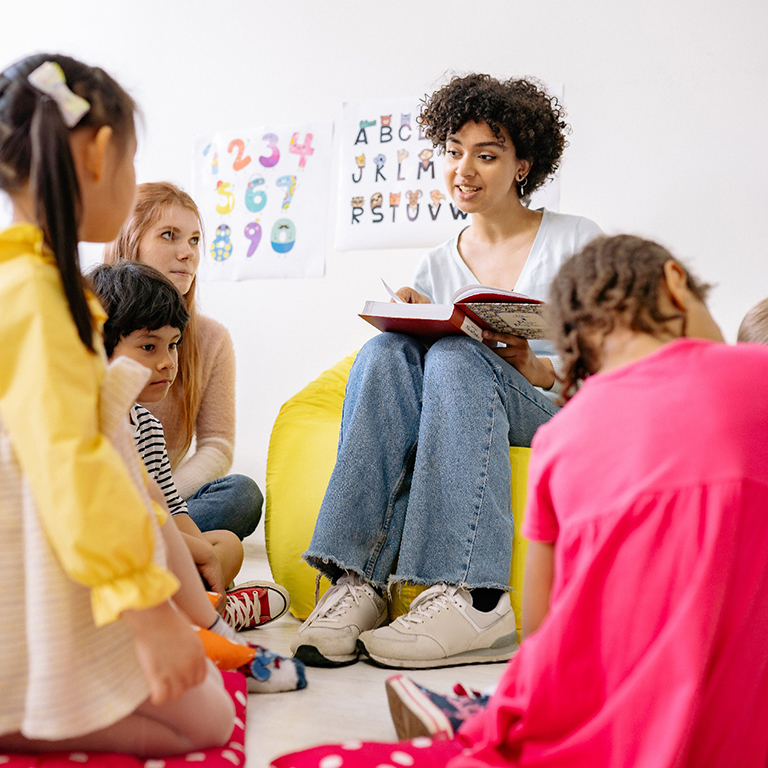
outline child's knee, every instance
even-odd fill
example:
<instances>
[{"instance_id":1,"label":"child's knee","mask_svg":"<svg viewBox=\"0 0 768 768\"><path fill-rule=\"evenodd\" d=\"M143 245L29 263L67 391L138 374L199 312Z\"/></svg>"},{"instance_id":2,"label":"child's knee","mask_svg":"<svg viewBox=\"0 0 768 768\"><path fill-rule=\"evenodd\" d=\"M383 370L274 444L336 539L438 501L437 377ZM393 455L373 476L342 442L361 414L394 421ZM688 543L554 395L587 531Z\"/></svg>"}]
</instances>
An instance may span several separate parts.
<instances>
[{"instance_id":1,"label":"child's knee","mask_svg":"<svg viewBox=\"0 0 768 768\"><path fill-rule=\"evenodd\" d=\"M257 483L249 477L244 475L231 475L230 478L232 480L238 496L243 499L243 506L249 509L257 510L260 515L263 502L263 495Z\"/></svg>"},{"instance_id":2,"label":"child's knee","mask_svg":"<svg viewBox=\"0 0 768 768\"><path fill-rule=\"evenodd\" d=\"M244 550L242 542L237 534L228 530L222 529L203 533L204 537L211 543L222 568L224 578L227 583L234 580L242 565L244 557Z\"/></svg>"},{"instance_id":3,"label":"child's knee","mask_svg":"<svg viewBox=\"0 0 768 768\"><path fill-rule=\"evenodd\" d=\"M231 490L230 502L231 518L231 526L241 540L253 532L261 519L264 497L257 483L248 476L235 474L227 476L226 480Z\"/></svg>"},{"instance_id":4,"label":"child's knee","mask_svg":"<svg viewBox=\"0 0 768 768\"><path fill-rule=\"evenodd\" d=\"M243 545L236 533L226 529L215 530L202 533L214 547L221 547L225 548L229 551L242 551Z\"/></svg>"},{"instance_id":5,"label":"child's knee","mask_svg":"<svg viewBox=\"0 0 768 768\"><path fill-rule=\"evenodd\" d=\"M196 750L225 745L231 736L234 726L235 710L233 702L221 683L220 673L211 665L206 679L200 687L200 698L203 705L200 709L200 715L190 729L188 736L193 743L192 749Z\"/></svg>"}]
</instances>

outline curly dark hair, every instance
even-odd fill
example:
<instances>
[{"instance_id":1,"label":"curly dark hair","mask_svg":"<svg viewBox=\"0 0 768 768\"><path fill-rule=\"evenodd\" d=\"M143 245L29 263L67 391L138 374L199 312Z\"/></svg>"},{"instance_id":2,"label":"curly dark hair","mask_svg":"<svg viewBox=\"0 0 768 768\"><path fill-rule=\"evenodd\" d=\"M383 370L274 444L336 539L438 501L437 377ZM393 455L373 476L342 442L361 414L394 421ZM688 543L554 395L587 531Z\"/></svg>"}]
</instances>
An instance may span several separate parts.
<instances>
[{"instance_id":1,"label":"curly dark hair","mask_svg":"<svg viewBox=\"0 0 768 768\"><path fill-rule=\"evenodd\" d=\"M565 136L571 129L565 121L565 110L556 98L547 94L542 84L533 78L501 81L489 75L476 73L465 76L455 76L444 86L423 100L418 122L423 126L425 135L435 146L444 150L447 139L469 121L487 123L499 141L504 142L502 127L509 134L518 157L531 162L531 168L526 178L523 192L518 186L518 195L522 198L527 197L558 170L563 151L567 144Z\"/></svg>"},{"instance_id":2,"label":"curly dark hair","mask_svg":"<svg viewBox=\"0 0 768 768\"><path fill-rule=\"evenodd\" d=\"M597 238L562 265L551 286L547 312L554 343L564 363L562 401L567 401L577 390L579 382L596 372L600 366L599 351L604 336L612 331L620 315L631 329L656 336L669 330L669 322L680 319L684 320L680 336L685 336L685 316L681 311L666 315L660 310L659 303L665 262L681 263L658 243L629 235ZM700 300L704 301L711 286L702 282L686 269L687 288Z\"/></svg>"}]
</instances>

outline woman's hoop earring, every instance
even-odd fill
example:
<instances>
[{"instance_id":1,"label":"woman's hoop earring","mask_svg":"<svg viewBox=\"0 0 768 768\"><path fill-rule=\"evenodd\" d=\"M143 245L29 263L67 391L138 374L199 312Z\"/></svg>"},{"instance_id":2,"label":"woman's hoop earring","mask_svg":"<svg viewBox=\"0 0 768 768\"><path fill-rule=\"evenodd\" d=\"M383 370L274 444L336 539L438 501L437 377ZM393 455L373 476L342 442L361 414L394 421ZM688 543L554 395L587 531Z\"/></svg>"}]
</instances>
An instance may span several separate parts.
<instances>
[{"instance_id":1,"label":"woman's hoop earring","mask_svg":"<svg viewBox=\"0 0 768 768\"><path fill-rule=\"evenodd\" d=\"M518 184L519 196L522 197L525 195L525 186L527 185L528 179L527 177L523 178L519 177L518 180Z\"/></svg>"}]
</instances>

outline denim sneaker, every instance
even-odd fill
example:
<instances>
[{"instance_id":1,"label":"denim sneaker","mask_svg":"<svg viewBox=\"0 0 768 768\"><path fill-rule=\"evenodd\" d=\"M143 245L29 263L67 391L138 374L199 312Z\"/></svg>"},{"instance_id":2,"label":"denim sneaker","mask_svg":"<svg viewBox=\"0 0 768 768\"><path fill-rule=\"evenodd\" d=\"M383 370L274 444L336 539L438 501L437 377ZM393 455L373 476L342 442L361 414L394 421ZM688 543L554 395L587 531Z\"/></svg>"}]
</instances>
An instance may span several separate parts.
<instances>
[{"instance_id":1,"label":"denim sneaker","mask_svg":"<svg viewBox=\"0 0 768 768\"><path fill-rule=\"evenodd\" d=\"M392 675L385 683L390 711L399 741L403 741L422 736L426 736L435 739L452 739L462 723L483 709L487 704L489 697L475 692L467 693L460 684L454 687L455 695L443 695L422 686L402 675Z\"/></svg>"},{"instance_id":2,"label":"denim sneaker","mask_svg":"<svg viewBox=\"0 0 768 768\"><path fill-rule=\"evenodd\" d=\"M276 583L265 581L250 581L226 590L227 603L225 619L229 625L238 631L256 628L268 624L284 615L288 611L290 604L290 598L286 589Z\"/></svg>"},{"instance_id":3,"label":"denim sneaker","mask_svg":"<svg viewBox=\"0 0 768 768\"><path fill-rule=\"evenodd\" d=\"M468 664L502 662L512 658L518 647L514 613L507 594L502 593L496 606L491 612L480 611L473 607L470 593L467 589L442 583L431 587L416 597L411 604L409 612L398 618L388 626L364 632L360 636L357 647L368 656L373 663L386 667L403 668L432 668Z\"/></svg>"},{"instance_id":4,"label":"denim sneaker","mask_svg":"<svg viewBox=\"0 0 768 768\"><path fill-rule=\"evenodd\" d=\"M360 632L382 625L387 616L386 601L368 584L355 574L345 574L325 593L312 612L299 629L290 647L295 657L310 666L342 666L356 662L359 654L356 645Z\"/></svg>"}]
</instances>

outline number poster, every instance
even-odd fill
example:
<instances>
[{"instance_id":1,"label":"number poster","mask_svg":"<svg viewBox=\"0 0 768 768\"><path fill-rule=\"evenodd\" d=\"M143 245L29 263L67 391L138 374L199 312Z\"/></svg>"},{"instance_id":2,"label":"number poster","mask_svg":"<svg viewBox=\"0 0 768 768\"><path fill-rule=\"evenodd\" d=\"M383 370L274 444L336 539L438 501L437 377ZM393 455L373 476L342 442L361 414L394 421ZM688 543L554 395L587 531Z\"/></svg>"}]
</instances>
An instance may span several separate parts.
<instances>
[{"instance_id":1,"label":"number poster","mask_svg":"<svg viewBox=\"0 0 768 768\"><path fill-rule=\"evenodd\" d=\"M434 247L453 236L470 223L468 215L458 209L446 192L443 174L443 157L424 135L417 121L420 108L419 98L409 98L346 103L343 110L340 146L336 239L336 247L340 250L415 247ZM555 211L559 209L559 178L555 179L532 195L530 206L536 208L543 206ZM551 90L560 98L562 89Z\"/></svg>"},{"instance_id":2,"label":"number poster","mask_svg":"<svg viewBox=\"0 0 768 768\"><path fill-rule=\"evenodd\" d=\"M281 127L264 127L245 132L220 133L196 139L194 157L194 196L200 206L206 230L205 251L201 259L204 278L211 280L233 280L278 278L323 277L325 261L327 212L332 146L332 122L324 121Z\"/></svg>"}]
</instances>

